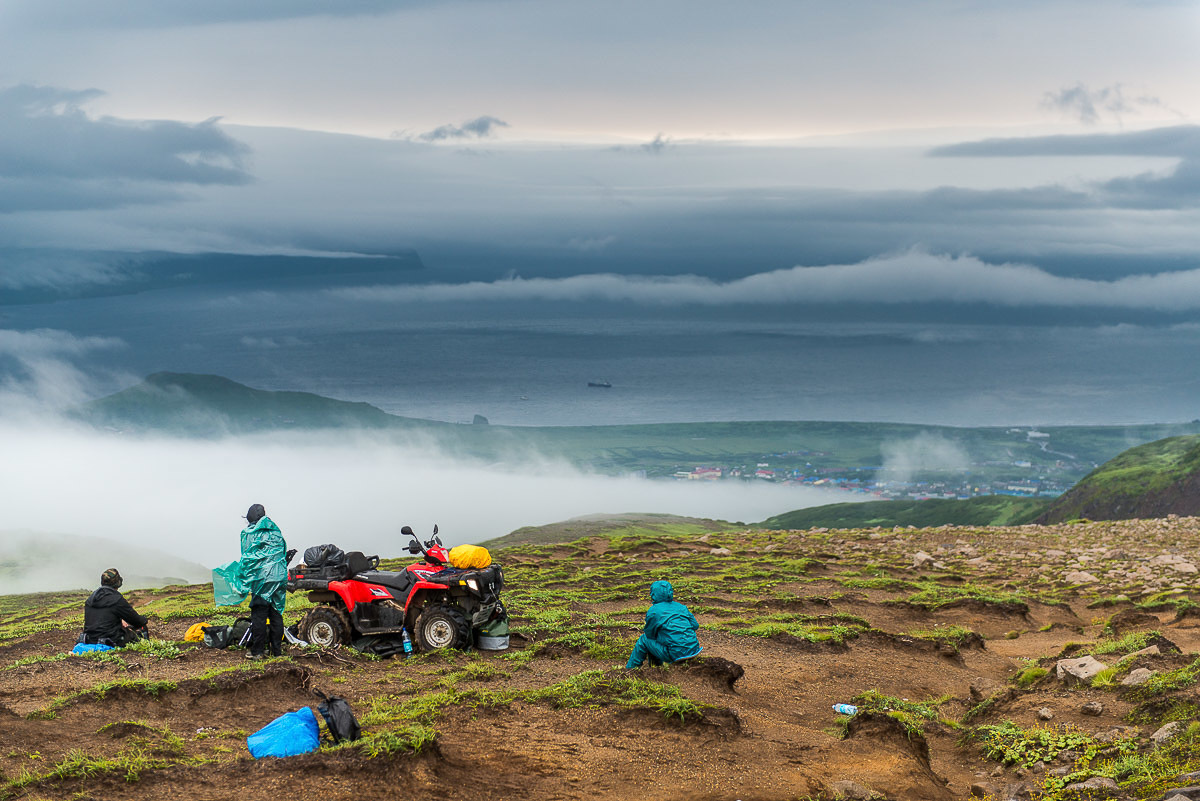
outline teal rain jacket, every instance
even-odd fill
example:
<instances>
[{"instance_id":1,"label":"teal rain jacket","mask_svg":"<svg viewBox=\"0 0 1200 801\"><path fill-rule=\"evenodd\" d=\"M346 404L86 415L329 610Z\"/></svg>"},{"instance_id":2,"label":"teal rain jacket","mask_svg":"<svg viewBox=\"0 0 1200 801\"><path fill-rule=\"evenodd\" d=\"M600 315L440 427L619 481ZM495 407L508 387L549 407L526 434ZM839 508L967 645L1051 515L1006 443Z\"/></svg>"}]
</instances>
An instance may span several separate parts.
<instances>
[{"instance_id":1,"label":"teal rain jacket","mask_svg":"<svg viewBox=\"0 0 1200 801\"><path fill-rule=\"evenodd\" d=\"M694 656L701 651L696 634L698 623L686 606L673 600L673 587L669 581L659 580L652 583L650 592L652 604L646 614L645 635L662 646L671 662Z\"/></svg>"},{"instance_id":2,"label":"teal rain jacket","mask_svg":"<svg viewBox=\"0 0 1200 801\"><path fill-rule=\"evenodd\" d=\"M243 529L240 536L241 555L240 566L241 580L246 591L263 599L279 612L284 611L286 600L287 565L286 544L280 530L269 518L264 516L256 523Z\"/></svg>"}]
</instances>

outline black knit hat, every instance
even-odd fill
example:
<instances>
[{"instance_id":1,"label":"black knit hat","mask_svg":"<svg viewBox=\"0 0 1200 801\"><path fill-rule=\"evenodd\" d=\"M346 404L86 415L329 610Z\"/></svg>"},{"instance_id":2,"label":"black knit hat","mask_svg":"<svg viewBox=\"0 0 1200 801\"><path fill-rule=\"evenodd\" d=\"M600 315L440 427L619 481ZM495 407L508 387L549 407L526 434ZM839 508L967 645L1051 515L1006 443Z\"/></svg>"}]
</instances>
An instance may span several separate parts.
<instances>
[{"instance_id":1,"label":"black knit hat","mask_svg":"<svg viewBox=\"0 0 1200 801\"><path fill-rule=\"evenodd\" d=\"M255 504L250 506L245 517L250 525L254 525L265 516L265 509L262 504Z\"/></svg>"},{"instance_id":2,"label":"black knit hat","mask_svg":"<svg viewBox=\"0 0 1200 801\"><path fill-rule=\"evenodd\" d=\"M116 568L109 568L102 573L101 580L102 586L107 586L116 589L122 585L123 580L119 572Z\"/></svg>"}]
</instances>

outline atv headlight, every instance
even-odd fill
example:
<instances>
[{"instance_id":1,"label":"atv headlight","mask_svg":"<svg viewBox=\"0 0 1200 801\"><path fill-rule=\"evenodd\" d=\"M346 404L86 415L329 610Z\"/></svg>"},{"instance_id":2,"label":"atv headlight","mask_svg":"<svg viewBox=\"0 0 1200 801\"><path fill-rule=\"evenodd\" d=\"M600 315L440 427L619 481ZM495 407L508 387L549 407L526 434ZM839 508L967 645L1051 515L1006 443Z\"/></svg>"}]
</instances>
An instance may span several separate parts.
<instances>
[{"instance_id":1,"label":"atv headlight","mask_svg":"<svg viewBox=\"0 0 1200 801\"><path fill-rule=\"evenodd\" d=\"M468 587L474 592L479 593L478 581L474 578L468 578L465 582Z\"/></svg>"}]
</instances>

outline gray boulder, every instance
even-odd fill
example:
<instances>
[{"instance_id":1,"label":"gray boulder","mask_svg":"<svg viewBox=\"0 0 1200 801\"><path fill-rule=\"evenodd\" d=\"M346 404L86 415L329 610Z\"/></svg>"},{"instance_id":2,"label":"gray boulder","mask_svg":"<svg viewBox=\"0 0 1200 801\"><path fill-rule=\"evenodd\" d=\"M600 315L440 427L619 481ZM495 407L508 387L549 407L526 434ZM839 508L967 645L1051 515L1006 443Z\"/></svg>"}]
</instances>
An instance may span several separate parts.
<instances>
[{"instance_id":1,"label":"gray boulder","mask_svg":"<svg viewBox=\"0 0 1200 801\"><path fill-rule=\"evenodd\" d=\"M1084 684L1089 684L1094 676L1106 669L1106 665L1088 655L1083 657L1058 660L1056 664L1056 675L1059 680L1071 685Z\"/></svg>"}]
</instances>

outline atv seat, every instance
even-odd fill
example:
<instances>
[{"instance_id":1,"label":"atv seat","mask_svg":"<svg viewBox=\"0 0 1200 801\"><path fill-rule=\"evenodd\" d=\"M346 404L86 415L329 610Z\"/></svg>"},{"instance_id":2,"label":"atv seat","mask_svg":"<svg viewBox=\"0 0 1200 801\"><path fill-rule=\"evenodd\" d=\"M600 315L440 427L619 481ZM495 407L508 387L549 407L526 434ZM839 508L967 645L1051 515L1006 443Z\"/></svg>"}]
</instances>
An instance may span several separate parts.
<instances>
[{"instance_id":1,"label":"atv seat","mask_svg":"<svg viewBox=\"0 0 1200 801\"><path fill-rule=\"evenodd\" d=\"M412 575L406 571L390 571L368 570L358 573L356 577L365 582L377 584L398 590L404 594L414 581Z\"/></svg>"},{"instance_id":2,"label":"atv seat","mask_svg":"<svg viewBox=\"0 0 1200 801\"><path fill-rule=\"evenodd\" d=\"M349 578L366 571L374 571L378 566L379 560L379 556L364 556L363 552L354 551L345 553L345 573Z\"/></svg>"}]
</instances>

